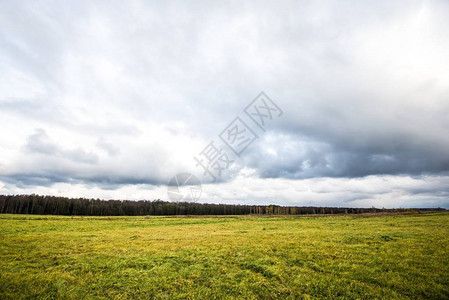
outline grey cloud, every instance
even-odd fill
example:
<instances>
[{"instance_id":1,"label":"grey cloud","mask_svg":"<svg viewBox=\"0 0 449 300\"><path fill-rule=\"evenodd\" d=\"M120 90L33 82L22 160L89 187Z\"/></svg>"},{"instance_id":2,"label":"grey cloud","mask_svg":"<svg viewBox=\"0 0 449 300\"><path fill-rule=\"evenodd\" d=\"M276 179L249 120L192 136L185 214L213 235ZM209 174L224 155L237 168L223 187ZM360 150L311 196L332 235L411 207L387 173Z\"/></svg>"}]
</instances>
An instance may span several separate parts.
<instances>
[{"instance_id":1,"label":"grey cloud","mask_svg":"<svg viewBox=\"0 0 449 300\"><path fill-rule=\"evenodd\" d=\"M59 153L60 151L56 145L51 141L45 131L45 130L38 128L40 129L36 129L35 133L29 136L25 146L26 151L33 153L38 153L51 155L55 155Z\"/></svg>"},{"instance_id":2,"label":"grey cloud","mask_svg":"<svg viewBox=\"0 0 449 300\"><path fill-rule=\"evenodd\" d=\"M42 171L34 173L24 173L0 175L0 180L20 188L35 187L37 186L50 187L57 183L84 184L88 186L97 186L103 189L110 190L115 190L123 186L130 185L138 185L147 184L156 186L157 185L165 184L167 182L163 182L156 180L152 180L148 178L131 177L123 176L109 176L105 175L97 176L93 175L89 176L82 176L81 174L77 174L68 170L64 172L59 172L55 170L51 170L49 171Z\"/></svg>"},{"instance_id":3,"label":"grey cloud","mask_svg":"<svg viewBox=\"0 0 449 300\"><path fill-rule=\"evenodd\" d=\"M60 147L50 139L44 129L38 128L34 134L30 135L25 145L25 151L32 153L44 154L46 155L60 157L67 159L71 161L92 164L98 163L99 158L95 153L91 153L86 151L79 147L71 149L64 149Z\"/></svg>"},{"instance_id":4,"label":"grey cloud","mask_svg":"<svg viewBox=\"0 0 449 300\"><path fill-rule=\"evenodd\" d=\"M138 136L142 132L135 126L116 119L110 120L104 124L97 124L91 120L80 121L68 108L63 106L63 105L52 103L43 99L3 99L0 103L0 110L11 114L15 114L20 117L30 120L41 122L49 126L55 126L78 132L115 135Z\"/></svg>"},{"instance_id":5,"label":"grey cloud","mask_svg":"<svg viewBox=\"0 0 449 300\"><path fill-rule=\"evenodd\" d=\"M66 175L68 174L63 174L63 176L57 176L53 174L41 174L43 173L35 174L25 174L14 174L0 175L0 180L13 185L19 188L25 188L31 186L37 186L50 187L56 183L63 182L69 182L70 180Z\"/></svg>"},{"instance_id":6,"label":"grey cloud","mask_svg":"<svg viewBox=\"0 0 449 300\"><path fill-rule=\"evenodd\" d=\"M102 136L101 138L99 138L97 142L97 146L107 152L110 156L114 156L118 155L120 151L119 148L111 143L107 142Z\"/></svg>"}]
</instances>

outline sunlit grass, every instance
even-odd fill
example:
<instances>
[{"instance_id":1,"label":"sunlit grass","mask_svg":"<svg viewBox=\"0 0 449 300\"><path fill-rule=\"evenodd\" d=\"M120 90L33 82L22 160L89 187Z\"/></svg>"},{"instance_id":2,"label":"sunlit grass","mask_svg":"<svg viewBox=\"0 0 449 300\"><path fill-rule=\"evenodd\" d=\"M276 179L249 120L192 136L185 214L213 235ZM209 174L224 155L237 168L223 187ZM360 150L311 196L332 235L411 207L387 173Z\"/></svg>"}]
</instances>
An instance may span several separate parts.
<instances>
[{"instance_id":1,"label":"sunlit grass","mask_svg":"<svg viewBox=\"0 0 449 300\"><path fill-rule=\"evenodd\" d=\"M250 216L213 218L197 217L188 218L162 217L72 217L13 215L0 215L1 244L0 281L0 297L13 299L30 297L51 298L196 298L200 299L227 298L334 298L342 297L357 298L449 298L449 213L363 217L256 217Z\"/></svg>"}]
</instances>

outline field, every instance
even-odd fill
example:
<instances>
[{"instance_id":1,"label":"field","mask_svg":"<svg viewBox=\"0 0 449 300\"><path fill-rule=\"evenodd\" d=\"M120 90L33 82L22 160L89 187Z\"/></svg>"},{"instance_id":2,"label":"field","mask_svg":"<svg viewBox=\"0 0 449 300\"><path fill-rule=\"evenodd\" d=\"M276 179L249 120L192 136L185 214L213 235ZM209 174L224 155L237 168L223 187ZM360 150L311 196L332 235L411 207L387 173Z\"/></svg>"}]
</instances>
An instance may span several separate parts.
<instances>
[{"instance_id":1,"label":"field","mask_svg":"<svg viewBox=\"0 0 449 300\"><path fill-rule=\"evenodd\" d=\"M239 216L217 217L79 217L12 215L0 215L0 295L1 299L44 298L78 299L89 298L102 299L153 298L164 299L283 298L420 298L449 299L449 214L445 213L368 216L276 217Z\"/></svg>"}]
</instances>

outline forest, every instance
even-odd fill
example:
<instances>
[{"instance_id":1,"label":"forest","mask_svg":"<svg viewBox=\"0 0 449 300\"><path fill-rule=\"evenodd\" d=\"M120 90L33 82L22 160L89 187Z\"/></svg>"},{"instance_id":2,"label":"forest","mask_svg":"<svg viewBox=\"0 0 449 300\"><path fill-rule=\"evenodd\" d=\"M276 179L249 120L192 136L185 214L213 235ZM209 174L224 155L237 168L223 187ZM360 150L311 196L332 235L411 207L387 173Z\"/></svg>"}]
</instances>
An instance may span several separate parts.
<instances>
[{"instance_id":1,"label":"forest","mask_svg":"<svg viewBox=\"0 0 449 300\"><path fill-rule=\"evenodd\" d=\"M77 198L72 198L31 194L32 195L0 195L0 213L9 214L69 215L88 216L134 216L157 215L243 215L247 214L270 215L292 215L315 214L353 214L368 213L414 211L440 211L445 210L440 208L436 209L424 208L414 209L410 209L360 208L330 207L278 206L280 205L236 205L181 202L171 202L159 200L141 200L137 201L129 200L108 200Z\"/></svg>"}]
</instances>

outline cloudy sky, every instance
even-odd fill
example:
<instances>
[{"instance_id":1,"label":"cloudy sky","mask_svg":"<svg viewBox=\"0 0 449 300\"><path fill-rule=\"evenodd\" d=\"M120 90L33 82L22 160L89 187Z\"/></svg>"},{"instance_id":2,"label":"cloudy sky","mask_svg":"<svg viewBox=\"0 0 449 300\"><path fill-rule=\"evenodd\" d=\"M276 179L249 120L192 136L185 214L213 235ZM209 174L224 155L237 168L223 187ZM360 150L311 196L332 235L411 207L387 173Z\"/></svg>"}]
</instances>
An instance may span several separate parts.
<instances>
[{"instance_id":1,"label":"cloudy sky","mask_svg":"<svg viewBox=\"0 0 449 300\"><path fill-rule=\"evenodd\" d=\"M449 207L449 30L449 2L445 1L203 1L0 1L0 194L29 193L123 199L167 199L167 184L174 175L184 172L194 173L203 183L202 202L296 205L325 205L359 207ZM237 116L258 136L239 156L235 155L219 136ZM214 182L195 161L212 141L232 162ZM243 111L263 91L283 113L273 112L264 131Z\"/></svg>"}]
</instances>

